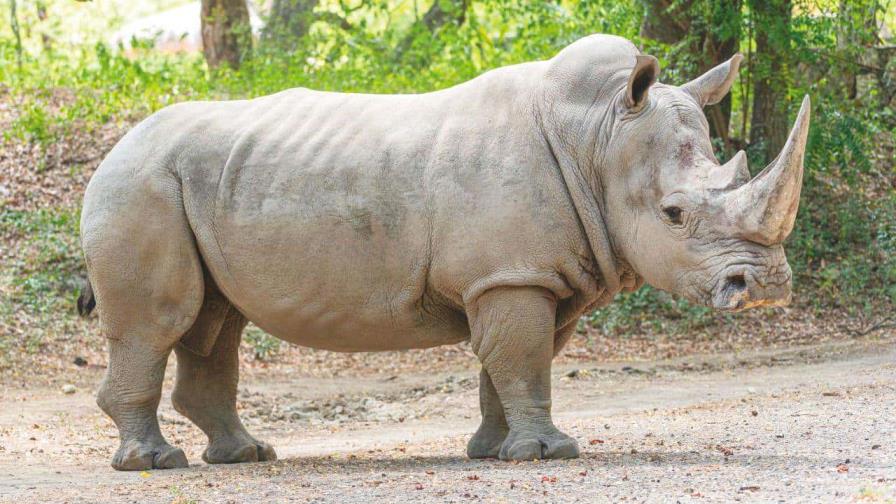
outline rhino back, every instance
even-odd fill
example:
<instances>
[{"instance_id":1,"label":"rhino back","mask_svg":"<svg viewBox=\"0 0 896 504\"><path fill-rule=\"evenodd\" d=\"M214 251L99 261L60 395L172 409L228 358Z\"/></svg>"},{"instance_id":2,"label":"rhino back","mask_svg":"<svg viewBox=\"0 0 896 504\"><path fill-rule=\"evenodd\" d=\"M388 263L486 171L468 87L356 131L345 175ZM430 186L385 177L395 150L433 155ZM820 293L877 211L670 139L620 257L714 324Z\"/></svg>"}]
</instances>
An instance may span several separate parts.
<instances>
[{"instance_id":1,"label":"rhino back","mask_svg":"<svg viewBox=\"0 0 896 504\"><path fill-rule=\"evenodd\" d=\"M296 343L335 350L374 350L433 346L467 339L468 329L463 308L470 295L502 283L539 283L556 291L570 288L559 272L584 242L560 180L535 125L527 92L539 69L511 67L451 89L423 95L364 95L292 90L255 100L211 106L195 113L217 128L229 123L231 134L214 134L211 142L201 138L178 158L177 169L184 183L185 206L202 255L219 288L251 320L273 334Z\"/></svg>"}]
</instances>

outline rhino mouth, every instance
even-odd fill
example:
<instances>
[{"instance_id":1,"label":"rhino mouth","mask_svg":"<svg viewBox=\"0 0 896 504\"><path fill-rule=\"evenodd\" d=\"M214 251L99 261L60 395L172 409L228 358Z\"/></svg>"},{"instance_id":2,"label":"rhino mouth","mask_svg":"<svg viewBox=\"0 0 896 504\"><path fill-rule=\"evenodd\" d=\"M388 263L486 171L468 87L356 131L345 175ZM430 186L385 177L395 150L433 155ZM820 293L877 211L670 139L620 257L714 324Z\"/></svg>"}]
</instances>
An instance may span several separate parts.
<instances>
[{"instance_id":1,"label":"rhino mouth","mask_svg":"<svg viewBox=\"0 0 896 504\"><path fill-rule=\"evenodd\" d=\"M712 306L717 309L731 311L739 311L747 308L752 301L749 290L747 287L745 278L743 274L734 274L728 276L722 283L721 288L717 289L712 301Z\"/></svg>"},{"instance_id":2,"label":"rhino mouth","mask_svg":"<svg viewBox=\"0 0 896 504\"><path fill-rule=\"evenodd\" d=\"M753 270L728 272L718 284L712 295L710 306L719 311L736 312L759 307L779 307L788 305L791 301L790 275L788 267L787 273L780 278L759 279Z\"/></svg>"}]
</instances>

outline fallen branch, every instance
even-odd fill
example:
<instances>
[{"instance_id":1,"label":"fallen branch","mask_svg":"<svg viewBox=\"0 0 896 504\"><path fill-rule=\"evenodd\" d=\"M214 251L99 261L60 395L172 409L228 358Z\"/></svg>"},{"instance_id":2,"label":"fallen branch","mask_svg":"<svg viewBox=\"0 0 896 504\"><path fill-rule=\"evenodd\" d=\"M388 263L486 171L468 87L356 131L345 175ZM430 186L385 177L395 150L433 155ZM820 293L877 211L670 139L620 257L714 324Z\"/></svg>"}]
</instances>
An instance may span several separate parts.
<instances>
[{"instance_id":1,"label":"fallen branch","mask_svg":"<svg viewBox=\"0 0 896 504\"><path fill-rule=\"evenodd\" d=\"M892 316L881 319L867 327L859 330L852 330L848 329L848 332L855 337L862 337L879 330L889 328L896 328L896 316Z\"/></svg>"}]
</instances>

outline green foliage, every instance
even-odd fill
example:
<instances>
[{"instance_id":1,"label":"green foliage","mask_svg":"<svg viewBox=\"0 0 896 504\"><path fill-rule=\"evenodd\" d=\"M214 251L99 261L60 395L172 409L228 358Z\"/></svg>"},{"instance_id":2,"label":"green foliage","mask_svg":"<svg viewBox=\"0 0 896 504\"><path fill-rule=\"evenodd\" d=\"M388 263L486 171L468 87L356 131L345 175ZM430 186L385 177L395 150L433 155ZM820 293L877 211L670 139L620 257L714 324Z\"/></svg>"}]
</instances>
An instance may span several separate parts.
<instances>
[{"instance_id":1,"label":"green foliage","mask_svg":"<svg viewBox=\"0 0 896 504\"><path fill-rule=\"evenodd\" d=\"M701 329L712 325L718 320L729 320L731 315L716 315L711 308L694 305L683 299L676 298L664 292L647 287L634 292L621 295L616 301L605 308L596 311L584 319L589 325L608 334L621 335L632 333L657 332L663 331L675 334Z\"/></svg>"},{"instance_id":2,"label":"green foliage","mask_svg":"<svg viewBox=\"0 0 896 504\"><path fill-rule=\"evenodd\" d=\"M9 130L4 132L4 140L15 138L43 145L49 143L53 138L53 134L50 130L50 125L51 119L46 107L39 99L22 104L20 110L20 114L12 124Z\"/></svg>"},{"instance_id":3,"label":"green foliage","mask_svg":"<svg viewBox=\"0 0 896 504\"><path fill-rule=\"evenodd\" d=\"M31 212L2 209L0 215L0 300L0 351L19 346L24 353L34 353L39 350L47 333L70 324L56 322L61 318L70 320L78 282L83 266L77 238L78 214L74 212L47 209ZM3 352L0 356L0 369L10 365ZM42 327L33 327L36 320L41 320Z\"/></svg>"},{"instance_id":4,"label":"green foliage","mask_svg":"<svg viewBox=\"0 0 896 504\"><path fill-rule=\"evenodd\" d=\"M243 339L252 349L253 353L253 357L257 360L268 360L277 354L280 350L282 341L267 334L254 326L252 326L246 329Z\"/></svg>"},{"instance_id":5,"label":"green foliage","mask_svg":"<svg viewBox=\"0 0 896 504\"><path fill-rule=\"evenodd\" d=\"M79 286L79 278L83 273L78 237L79 213L60 209L47 209L30 212L7 210L0 211L0 234L6 243L15 242L17 248L15 256L0 268L0 276L10 288L6 306L25 306L33 313L45 313L55 310L69 311Z\"/></svg>"},{"instance_id":6,"label":"green foliage","mask_svg":"<svg viewBox=\"0 0 896 504\"><path fill-rule=\"evenodd\" d=\"M47 146L66 136L89 135L97 126L112 121L133 122L169 104L186 100L254 97L300 86L326 90L389 93L423 92L447 87L502 65L547 58L581 36L598 31L625 36L660 59L666 82L680 84L700 66L703 47L695 48L693 36L671 45L645 39L639 35L645 6L641 1L581 0L534 2L523 0L470 0L460 23L450 21L433 28L422 21L431 2L366 1L323 1L301 22L304 35L284 45L264 36L237 72L226 68L210 72L199 54L163 54L138 41L128 55L100 43L47 49L27 40L21 66L16 65L16 40L0 27L0 79L18 110L3 139ZM872 7L892 19L892 1L861 0L859 8L840 13L838 6L849 2L797 1L788 37L794 56L804 67L789 69L794 81L786 83L791 119L804 93L813 97L813 119L802 202L796 229L787 245L802 301L822 310L833 306L868 312L888 306L896 296L896 176L893 164L896 122L893 112L875 101L881 92L873 88L856 98L845 97L839 75L850 70L870 42L863 13ZM3 266L4 275L15 276L15 299L41 310L52 296L71 298L71 279L81 258L76 246L77 216L67 211L47 210L31 213L4 211L0 216L4 234L31 232L17 263ZM698 328L729 320L647 287L592 315L587 322L612 333L647 327L675 331ZM739 39L740 51L750 53L759 21L750 17L749 2L693 1L694 32L708 32L717 40ZM737 137L749 93L750 72L763 66L753 62L744 69L741 84L734 86L732 134ZM247 338L260 359L272 354L278 346L258 332L248 331ZM455 20L460 1L441 0L443 9ZM842 33L857 34L841 45ZM836 63L837 72L822 71Z\"/></svg>"}]
</instances>

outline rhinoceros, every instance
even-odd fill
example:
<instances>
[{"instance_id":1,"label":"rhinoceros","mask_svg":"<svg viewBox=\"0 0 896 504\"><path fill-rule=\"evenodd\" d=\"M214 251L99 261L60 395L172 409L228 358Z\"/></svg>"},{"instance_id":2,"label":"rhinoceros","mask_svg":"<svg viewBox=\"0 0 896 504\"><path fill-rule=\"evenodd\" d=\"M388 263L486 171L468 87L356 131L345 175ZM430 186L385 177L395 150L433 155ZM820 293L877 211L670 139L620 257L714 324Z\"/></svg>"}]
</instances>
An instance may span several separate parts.
<instances>
[{"instance_id":1,"label":"rhinoceros","mask_svg":"<svg viewBox=\"0 0 896 504\"><path fill-rule=\"evenodd\" d=\"M321 92L300 88L250 100L181 103L161 110L134 127L107 155L86 189L80 228L89 281L80 301L85 313L95 305L109 349L109 365L96 401L120 429L120 445L111 463L118 470L186 467L184 452L166 443L156 419L164 372L172 348L178 357L173 406L208 435L207 464L275 460L275 450L246 431L237 413L238 345L248 320L282 340L314 348L348 352L425 348L468 341L481 363L479 392L482 423L466 447L468 457L513 460L571 458L580 455L576 440L557 429L551 418L551 362L574 332L581 314L608 304L620 292L648 284L720 310L787 304L791 295L791 273L782 244L793 228L798 205L809 119L807 96L781 154L753 179L742 151L722 165L715 159L703 107L721 100L737 77L740 54L681 87L657 83L658 62L624 38L593 34L566 47L551 59L500 68L454 87L426 94L384 95Z\"/></svg>"}]
</instances>

